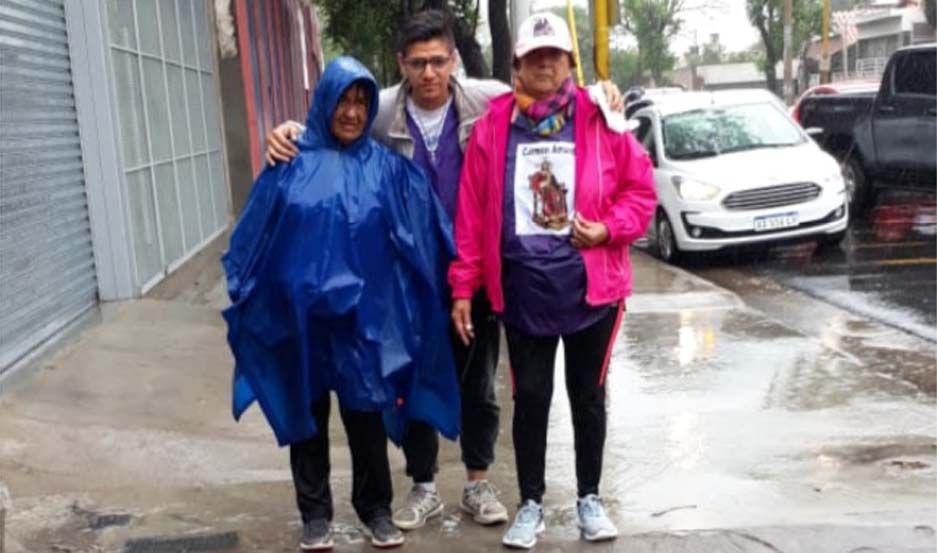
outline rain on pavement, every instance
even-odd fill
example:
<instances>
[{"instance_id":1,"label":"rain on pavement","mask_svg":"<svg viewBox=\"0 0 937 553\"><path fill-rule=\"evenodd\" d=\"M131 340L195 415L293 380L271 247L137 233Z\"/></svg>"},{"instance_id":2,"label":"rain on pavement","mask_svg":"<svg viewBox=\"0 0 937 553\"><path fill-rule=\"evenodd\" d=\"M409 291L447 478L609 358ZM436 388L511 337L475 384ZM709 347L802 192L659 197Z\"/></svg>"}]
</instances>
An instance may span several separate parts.
<instances>
[{"instance_id":1,"label":"rain on pavement","mask_svg":"<svg viewBox=\"0 0 937 553\"><path fill-rule=\"evenodd\" d=\"M737 249L699 257L691 261L689 268L702 276L730 286L724 273L766 276L787 287L801 291L814 298L840 307L937 343L937 202L933 193L897 191L883 191L875 204L853 220L847 237L839 247L822 248L811 238L751 250Z\"/></svg>"},{"instance_id":2,"label":"rain on pavement","mask_svg":"<svg viewBox=\"0 0 937 553\"><path fill-rule=\"evenodd\" d=\"M792 302L776 288L753 287L766 303L757 302L635 251L636 288L614 349L608 381L608 431L602 493L622 536L611 544L588 546L579 539L574 514L575 486L572 432L560 361L557 366L547 462L546 532L536 551L707 552L921 552L934 550L935 429L933 396L889 372L886 366L933 363L918 338L833 307L810 307L808 321L825 327L823 333L796 321L770 301ZM105 551L120 543L152 544L161 537L223 541L236 534L235 552L294 552L299 530L285 451L276 449L258 409L252 409L239 425L230 420L227 387L216 385L231 373L217 310L224 301L220 282L207 305L148 300L120 306L98 327L47 365L48 371L0 404L0 431L17 454L14 464L0 462L18 508L8 521L25 551L43 551L66 543L75 551ZM446 505L444 516L407 535L406 551L463 553L499 550L503 527L482 528L461 515L457 503L464 476L456 444L442 443L437 482ZM331 423L337 551L370 551L348 502L351 467L338 416ZM512 400L505 354L497 375L502 427L491 477L510 509L517 503L511 434ZM409 488L400 451L391 448L396 506ZM132 368L135 378L100 388L101 376L115 363ZM126 525L94 529L94 522L129 513ZM61 455L63 442L76 456ZM127 336L137 336L137 344L128 348Z\"/></svg>"},{"instance_id":3,"label":"rain on pavement","mask_svg":"<svg viewBox=\"0 0 937 553\"><path fill-rule=\"evenodd\" d=\"M622 551L796 551L889 551L934 550L934 489L937 479L933 389L928 393L889 370L888 365L916 366L923 373L933 372L933 345L885 325L868 325L863 318L833 307L811 312L808 317L824 316L825 336L751 307L732 292L711 286L689 273L662 265L637 263L636 281L651 285L635 291L612 358L608 384L608 432L602 493L626 536L607 550ZM575 538L575 460L568 403L565 399L562 355L558 356L547 460L547 550L584 551ZM502 485L512 482L510 435L510 390L502 375L502 432L495 480ZM680 531L706 528L729 529L695 545L693 539L670 542ZM818 522L840 529L825 537L804 538ZM417 543L433 543L439 536L416 535ZM460 530L476 537L480 532L463 521ZM459 528L457 514L447 522L450 533ZM517 496L510 485L504 491L509 505ZM450 461L457 463L457 453L450 449ZM875 527L877 539L864 532ZM785 527L775 534L766 529Z\"/></svg>"}]
</instances>

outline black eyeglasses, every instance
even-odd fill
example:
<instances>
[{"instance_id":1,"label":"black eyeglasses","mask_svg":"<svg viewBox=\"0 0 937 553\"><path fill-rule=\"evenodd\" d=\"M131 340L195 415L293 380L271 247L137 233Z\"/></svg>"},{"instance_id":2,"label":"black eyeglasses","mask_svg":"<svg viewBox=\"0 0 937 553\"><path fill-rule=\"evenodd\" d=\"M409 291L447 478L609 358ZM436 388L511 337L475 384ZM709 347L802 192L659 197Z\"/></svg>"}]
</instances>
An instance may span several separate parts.
<instances>
[{"instance_id":1,"label":"black eyeglasses","mask_svg":"<svg viewBox=\"0 0 937 553\"><path fill-rule=\"evenodd\" d=\"M426 58L408 58L404 60L404 64L410 69L414 71L420 72L424 71L427 65L432 66L434 70L439 70L446 66L452 58L449 56L433 56Z\"/></svg>"}]
</instances>

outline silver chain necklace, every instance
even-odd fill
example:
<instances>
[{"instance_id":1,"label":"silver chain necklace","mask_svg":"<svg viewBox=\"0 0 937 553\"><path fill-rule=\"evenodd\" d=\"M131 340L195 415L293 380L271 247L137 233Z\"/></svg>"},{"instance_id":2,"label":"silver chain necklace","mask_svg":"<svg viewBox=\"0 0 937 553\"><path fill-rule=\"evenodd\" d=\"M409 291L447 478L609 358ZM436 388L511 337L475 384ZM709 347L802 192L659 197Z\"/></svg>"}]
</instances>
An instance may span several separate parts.
<instances>
[{"instance_id":1,"label":"silver chain necklace","mask_svg":"<svg viewBox=\"0 0 937 553\"><path fill-rule=\"evenodd\" d=\"M446 115L452 101L451 94L445 104L441 108L443 115L437 118L435 122L430 125L428 125L418 110L414 103L410 99L411 105L408 111L421 134L424 145L430 156L431 162L435 164L436 160L436 153L439 143L439 139L443 129L446 119ZM427 140L430 135L430 129L435 133L436 138L431 147Z\"/></svg>"}]
</instances>

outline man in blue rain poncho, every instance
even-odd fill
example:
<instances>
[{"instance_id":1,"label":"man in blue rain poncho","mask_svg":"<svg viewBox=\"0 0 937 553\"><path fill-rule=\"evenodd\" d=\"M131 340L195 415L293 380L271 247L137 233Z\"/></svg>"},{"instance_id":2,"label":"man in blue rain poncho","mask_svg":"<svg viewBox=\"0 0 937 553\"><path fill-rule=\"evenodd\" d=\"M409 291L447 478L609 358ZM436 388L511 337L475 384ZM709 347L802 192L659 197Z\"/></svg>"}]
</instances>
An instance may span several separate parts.
<instances>
[{"instance_id":1,"label":"man in blue rain poncho","mask_svg":"<svg viewBox=\"0 0 937 553\"><path fill-rule=\"evenodd\" d=\"M448 315L445 309L445 268L452 251L450 223L419 169L412 163L367 136L377 110L377 84L366 68L347 56L330 63L316 89L305 132L299 143L300 154L291 162L266 169L255 183L224 260L232 306L223 313L229 326L228 341L236 361L233 404L236 419L256 399L281 445L290 444L291 466L304 525L302 547L308 550L331 548L328 425L331 392L336 392L352 455L353 473L352 504L378 547L403 544L403 537L389 519L392 494L385 436L399 442L410 419L424 421L454 440L459 430L459 390L448 340Z\"/></svg>"}]
</instances>

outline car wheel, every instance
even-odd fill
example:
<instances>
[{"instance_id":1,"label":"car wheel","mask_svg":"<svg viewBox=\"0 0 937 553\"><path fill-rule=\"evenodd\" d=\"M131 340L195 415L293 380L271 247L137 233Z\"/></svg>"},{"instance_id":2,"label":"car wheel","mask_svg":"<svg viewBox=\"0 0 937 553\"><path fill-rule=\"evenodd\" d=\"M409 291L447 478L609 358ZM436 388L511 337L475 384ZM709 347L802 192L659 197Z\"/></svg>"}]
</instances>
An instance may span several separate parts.
<instances>
[{"instance_id":1,"label":"car wheel","mask_svg":"<svg viewBox=\"0 0 937 553\"><path fill-rule=\"evenodd\" d=\"M655 225L655 235L656 247L658 254L661 259L670 263L677 263L681 256L681 252L677 244L672 226L669 219L664 211L660 210L657 215Z\"/></svg>"},{"instance_id":2,"label":"car wheel","mask_svg":"<svg viewBox=\"0 0 937 553\"><path fill-rule=\"evenodd\" d=\"M867 182L864 170L859 160L855 157L849 157L842 165L842 172L845 184L849 212L852 216L862 214L866 206L868 199L868 191Z\"/></svg>"}]
</instances>

